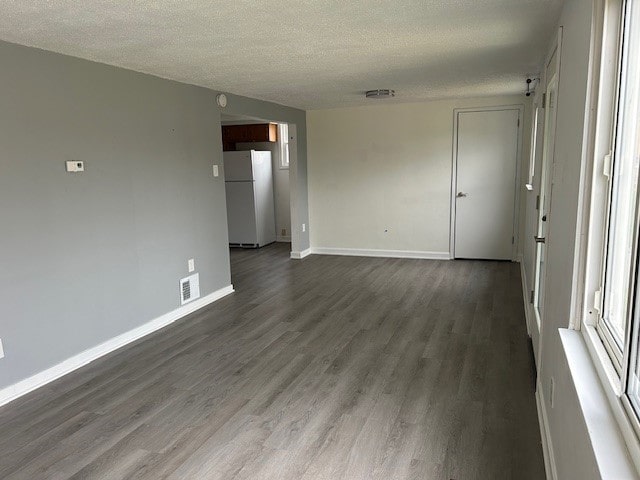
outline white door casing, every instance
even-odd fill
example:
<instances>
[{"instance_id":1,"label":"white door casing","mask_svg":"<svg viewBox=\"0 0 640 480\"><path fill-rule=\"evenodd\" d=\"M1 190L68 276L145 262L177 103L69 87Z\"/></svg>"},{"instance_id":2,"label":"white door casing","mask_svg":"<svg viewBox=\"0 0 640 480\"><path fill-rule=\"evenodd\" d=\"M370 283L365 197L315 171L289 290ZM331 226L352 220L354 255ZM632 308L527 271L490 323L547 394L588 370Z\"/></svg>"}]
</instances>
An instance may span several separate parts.
<instances>
[{"instance_id":1,"label":"white door casing","mask_svg":"<svg viewBox=\"0 0 640 480\"><path fill-rule=\"evenodd\" d=\"M532 341L536 367L540 370L540 364L542 345L542 333L544 326L544 289L546 273L546 256L549 243L549 230L551 207L553 163L556 129L557 100L560 78L560 64L562 48L562 26L558 30L556 43L552 46L545 62L544 85L545 89L544 110L544 129L542 135L542 157L537 175L534 179L534 190L538 197L538 209L535 213L535 236L545 239L545 243L534 243L534 238L524 238L524 249L533 244L535 253L532 290L533 294L532 304L527 306L532 312L529 330Z\"/></svg>"},{"instance_id":2,"label":"white door casing","mask_svg":"<svg viewBox=\"0 0 640 480\"><path fill-rule=\"evenodd\" d=\"M557 76L553 76L546 89L546 104L545 108L546 118L545 122L547 127L545 131L543 146L542 174L538 204L536 236L536 256L534 282L534 310L538 329L540 329L544 312L544 289L546 273L546 257L547 252L546 243L548 239L548 228L551 205L552 187L553 152L555 141L555 119L557 90L558 86Z\"/></svg>"}]
</instances>

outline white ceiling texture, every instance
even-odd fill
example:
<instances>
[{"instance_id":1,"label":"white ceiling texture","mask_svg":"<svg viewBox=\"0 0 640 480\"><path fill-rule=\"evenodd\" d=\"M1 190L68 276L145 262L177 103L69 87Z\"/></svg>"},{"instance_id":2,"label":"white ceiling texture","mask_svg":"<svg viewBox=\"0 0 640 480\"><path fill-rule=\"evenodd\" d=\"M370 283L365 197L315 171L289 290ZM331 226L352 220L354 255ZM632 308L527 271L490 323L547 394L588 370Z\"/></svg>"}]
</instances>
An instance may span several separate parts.
<instances>
[{"instance_id":1,"label":"white ceiling texture","mask_svg":"<svg viewBox=\"0 0 640 480\"><path fill-rule=\"evenodd\" d=\"M166 78L309 110L313 109L360 105L380 101L364 99L364 91L371 89L396 89L396 98L383 101L402 102L457 97L493 95L524 92L526 76L535 73L553 36L562 0L127 0L3 0L0 4L0 39L122 67Z\"/></svg>"}]
</instances>

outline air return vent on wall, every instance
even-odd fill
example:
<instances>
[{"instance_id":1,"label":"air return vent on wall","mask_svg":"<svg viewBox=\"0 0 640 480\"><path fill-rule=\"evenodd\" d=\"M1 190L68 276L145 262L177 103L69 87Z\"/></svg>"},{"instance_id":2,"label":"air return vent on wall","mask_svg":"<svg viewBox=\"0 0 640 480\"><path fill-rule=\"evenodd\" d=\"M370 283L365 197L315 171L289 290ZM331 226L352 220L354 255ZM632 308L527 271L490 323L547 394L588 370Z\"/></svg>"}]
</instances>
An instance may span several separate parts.
<instances>
[{"instance_id":1,"label":"air return vent on wall","mask_svg":"<svg viewBox=\"0 0 640 480\"><path fill-rule=\"evenodd\" d=\"M184 278L180 280L180 288L181 304L183 305L187 303L200 297L199 280L199 274L196 273L188 277Z\"/></svg>"}]
</instances>

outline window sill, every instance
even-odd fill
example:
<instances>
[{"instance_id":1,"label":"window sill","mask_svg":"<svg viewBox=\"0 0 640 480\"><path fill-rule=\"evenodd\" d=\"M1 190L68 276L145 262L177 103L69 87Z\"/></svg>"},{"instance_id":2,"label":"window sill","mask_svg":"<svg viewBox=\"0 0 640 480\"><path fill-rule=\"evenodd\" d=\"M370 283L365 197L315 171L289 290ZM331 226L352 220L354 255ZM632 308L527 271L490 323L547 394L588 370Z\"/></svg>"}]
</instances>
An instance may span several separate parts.
<instances>
[{"instance_id":1,"label":"window sill","mask_svg":"<svg viewBox=\"0 0 640 480\"><path fill-rule=\"evenodd\" d=\"M591 342L591 350L594 354L593 332L587 330L594 327L583 326L583 334L576 330L559 329L560 337L584 420L589 432L590 440L602 479L633 479L638 478L637 462L640 458L640 446L619 397L614 391L614 387L605 368L596 369L596 363L600 363L599 355L595 349L596 362L592 357L587 346Z\"/></svg>"}]
</instances>

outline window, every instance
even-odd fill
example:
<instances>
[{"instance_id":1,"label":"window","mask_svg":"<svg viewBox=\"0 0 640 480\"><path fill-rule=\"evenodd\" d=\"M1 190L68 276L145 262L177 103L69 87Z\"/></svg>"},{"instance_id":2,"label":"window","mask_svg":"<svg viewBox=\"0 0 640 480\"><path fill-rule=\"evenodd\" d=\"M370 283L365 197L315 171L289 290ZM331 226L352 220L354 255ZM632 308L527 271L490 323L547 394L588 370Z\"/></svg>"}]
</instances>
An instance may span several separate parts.
<instances>
[{"instance_id":1,"label":"window","mask_svg":"<svg viewBox=\"0 0 640 480\"><path fill-rule=\"evenodd\" d=\"M611 216L620 224L615 226L624 241L624 247L620 246L614 260L621 264L625 262L624 269L612 262L612 267L622 270L625 280L625 292L631 292L626 296L622 296L625 300L626 311L619 321L623 334L628 331L631 339L630 348L622 350L630 352L627 380L627 393L635 411L636 415L640 415L640 364L638 351L640 347L640 294L638 252L639 215L638 188L638 171L640 160L640 2L628 0L626 8L622 71L620 88L621 96L619 111L619 123L616 134L615 160L621 170L613 175L621 200L616 198L616 214Z\"/></svg>"},{"instance_id":2,"label":"window","mask_svg":"<svg viewBox=\"0 0 640 480\"><path fill-rule=\"evenodd\" d=\"M536 105L534 109L532 124L532 134L531 139L529 167L528 181L526 185L527 190L533 190L533 181L535 173L536 162L536 158L538 143L539 121L540 107Z\"/></svg>"},{"instance_id":3,"label":"window","mask_svg":"<svg viewBox=\"0 0 640 480\"><path fill-rule=\"evenodd\" d=\"M595 158L593 175L591 223L599 225L598 236L591 230L590 243L597 245L598 255L586 259L599 265L598 287L593 296L593 309L596 313L595 328L620 381L616 389L636 428L640 427L640 356L640 264L638 259L640 205L638 192L640 156L640 2L633 0L611 0L606 3L604 23L598 113L595 135Z\"/></svg>"},{"instance_id":4,"label":"window","mask_svg":"<svg viewBox=\"0 0 640 480\"><path fill-rule=\"evenodd\" d=\"M637 2L627 2L623 7L621 45L617 73L617 106L613 123L610 153L605 156L603 164L603 173L608 179L605 245L601 314L598 323L598 329L608 349L613 355L617 367L620 371L625 363L624 354L626 337L631 323L633 284L635 275L634 260L637 249L637 214L638 157L637 145L639 137L638 132L638 89L640 78L638 74L639 55L637 28L632 29Z\"/></svg>"},{"instance_id":5,"label":"window","mask_svg":"<svg viewBox=\"0 0 640 480\"><path fill-rule=\"evenodd\" d=\"M280 169L289 169L289 133L288 124L278 124L278 137L280 148Z\"/></svg>"}]
</instances>

